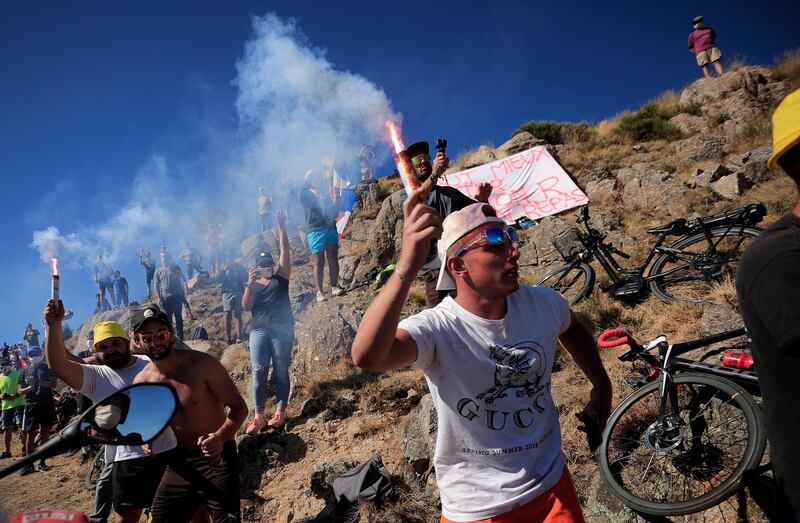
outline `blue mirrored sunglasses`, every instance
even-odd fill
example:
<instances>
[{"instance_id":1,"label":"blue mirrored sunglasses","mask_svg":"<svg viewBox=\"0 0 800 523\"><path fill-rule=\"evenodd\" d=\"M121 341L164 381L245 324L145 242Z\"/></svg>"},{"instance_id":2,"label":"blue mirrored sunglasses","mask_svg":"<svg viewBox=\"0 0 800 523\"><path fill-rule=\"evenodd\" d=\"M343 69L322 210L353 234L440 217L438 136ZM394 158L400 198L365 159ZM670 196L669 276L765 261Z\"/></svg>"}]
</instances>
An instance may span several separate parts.
<instances>
[{"instance_id":1,"label":"blue mirrored sunglasses","mask_svg":"<svg viewBox=\"0 0 800 523\"><path fill-rule=\"evenodd\" d=\"M458 249L454 254L455 257L461 257L474 245L485 238L486 240L486 245L499 245L504 244L507 240L516 246L518 242L518 235L516 229L499 226L486 229L480 234L466 245Z\"/></svg>"}]
</instances>

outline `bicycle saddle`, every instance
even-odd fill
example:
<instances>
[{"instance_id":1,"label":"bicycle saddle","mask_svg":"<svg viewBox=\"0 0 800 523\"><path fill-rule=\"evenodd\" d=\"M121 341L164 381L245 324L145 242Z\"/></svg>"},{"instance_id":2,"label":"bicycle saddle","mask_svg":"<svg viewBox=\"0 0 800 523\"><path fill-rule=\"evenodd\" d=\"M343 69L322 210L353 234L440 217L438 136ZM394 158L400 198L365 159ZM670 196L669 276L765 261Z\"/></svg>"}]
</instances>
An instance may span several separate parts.
<instances>
[{"instance_id":1,"label":"bicycle saddle","mask_svg":"<svg viewBox=\"0 0 800 523\"><path fill-rule=\"evenodd\" d=\"M654 228L648 230L647 233L652 234L658 235L662 234L671 235L678 235L685 234L687 229L686 226L686 219L681 218L662 226Z\"/></svg>"}]
</instances>

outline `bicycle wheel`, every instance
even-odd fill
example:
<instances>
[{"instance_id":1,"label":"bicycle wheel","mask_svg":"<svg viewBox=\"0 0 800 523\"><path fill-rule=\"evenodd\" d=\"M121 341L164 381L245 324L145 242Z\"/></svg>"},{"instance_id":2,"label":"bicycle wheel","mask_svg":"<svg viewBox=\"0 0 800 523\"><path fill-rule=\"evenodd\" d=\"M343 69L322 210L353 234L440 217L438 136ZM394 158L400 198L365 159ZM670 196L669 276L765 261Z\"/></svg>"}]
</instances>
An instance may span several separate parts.
<instances>
[{"instance_id":1,"label":"bicycle wheel","mask_svg":"<svg viewBox=\"0 0 800 523\"><path fill-rule=\"evenodd\" d=\"M599 468L604 481L611 491L627 505L638 512L660 516L689 514L714 506L731 496L740 486L745 471L757 467L765 447L764 425L760 410L751 396L737 385L727 380L710 375L686 373L675 376L672 388L674 395L665 417L659 422L658 409L661 381L652 382L631 394L613 412L605 429L599 453Z\"/></svg>"},{"instance_id":2,"label":"bicycle wheel","mask_svg":"<svg viewBox=\"0 0 800 523\"><path fill-rule=\"evenodd\" d=\"M704 233L700 233L680 239L669 248L675 251L661 254L654 262L648 276L651 290L661 300L667 303L682 301L697 303L703 302L714 286L728 279L733 282L741 255L754 238L758 237L762 230L752 227L738 226L734 228L722 227L709 230L710 242Z\"/></svg>"},{"instance_id":3,"label":"bicycle wheel","mask_svg":"<svg viewBox=\"0 0 800 523\"><path fill-rule=\"evenodd\" d=\"M572 305L591 295L595 281L595 272L588 264L582 263L577 264L569 264L558 268L548 273L539 280L536 284L552 288L564 296L569 302Z\"/></svg>"},{"instance_id":4,"label":"bicycle wheel","mask_svg":"<svg viewBox=\"0 0 800 523\"><path fill-rule=\"evenodd\" d=\"M90 490L95 490L96 483L102 472L105 467L105 449L101 446L94 458L90 466L85 479L85 487Z\"/></svg>"}]
</instances>

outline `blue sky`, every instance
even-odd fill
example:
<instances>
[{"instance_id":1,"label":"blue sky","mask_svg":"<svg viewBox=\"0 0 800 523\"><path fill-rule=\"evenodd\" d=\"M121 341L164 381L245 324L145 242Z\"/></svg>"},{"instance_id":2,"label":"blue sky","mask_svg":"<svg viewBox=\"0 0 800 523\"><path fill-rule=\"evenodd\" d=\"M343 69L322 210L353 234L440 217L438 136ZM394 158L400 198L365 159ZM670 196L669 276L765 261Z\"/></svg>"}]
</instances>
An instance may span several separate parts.
<instances>
[{"instance_id":1,"label":"blue sky","mask_svg":"<svg viewBox=\"0 0 800 523\"><path fill-rule=\"evenodd\" d=\"M296 171L308 149L281 146L287 158L279 158L267 144L275 128L269 99L257 97L250 107L243 87L247 66L254 75L258 53L246 59L246 42L258 42L252 18L274 12L281 24L294 17L293 41L339 81L359 80L359 86L375 96L374 110L387 106L402 115L404 140L448 138L450 156L483 143L501 144L518 125L532 119L596 121L634 107L668 89L679 89L700 75L685 45L692 17L702 13L719 34L718 43L726 58L739 57L749 62L770 64L783 50L800 47L796 26L800 13L799 2L619 2L371 2L242 2L3 2L0 6L0 167L6 198L0 212L3 255L0 259L0 281L5 303L0 320L0 341L17 341L26 321L37 323L49 291L48 267L30 246L34 232L54 226L63 234L92 234L108 242L117 267L128 277L135 299L144 294L143 272L135 260L141 246L155 252L163 239L175 253L185 239L200 244L188 224L169 238L162 238L170 225L160 223L114 235L115 227L145 218L190 224L229 180L238 192L258 164L259 153L272 151L263 171L275 170L284 162ZM74 327L94 308L91 274L78 260L63 270L62 297L77 316ZM227 195L218 202L234 216L245 212ZM132 243L126 234L143 230L157 231ZM280 78L285 62L275 61L267 74ZM296 102L283 83L276 91ZM129 209L130 199L152 204ZM242 222L255 228L255 217Z\"/></svg>"}]
</instances>

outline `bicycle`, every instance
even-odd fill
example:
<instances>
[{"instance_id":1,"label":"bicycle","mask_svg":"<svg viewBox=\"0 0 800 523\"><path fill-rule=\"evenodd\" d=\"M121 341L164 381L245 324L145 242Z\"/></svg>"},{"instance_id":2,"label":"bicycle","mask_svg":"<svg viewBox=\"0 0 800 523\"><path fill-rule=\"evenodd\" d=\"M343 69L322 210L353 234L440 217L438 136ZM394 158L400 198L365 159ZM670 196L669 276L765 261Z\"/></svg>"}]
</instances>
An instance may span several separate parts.
<instances>
[{"instance_id":1,"label":"bicycle","mask_svg":"<svg viewBox=\"0 0 800 523\"><path fill-rule=\"evenodd\" d=\"M736 262L749 243L761 233L762 229L754 226L767 214L764 204L757 203L719 214L688 220L681 218L646 232L659 237L641 266L630 268L622 268L613 255L629 260L629 255L605 241L607 235L591 227L588 206L584 206L577 218L578 225L583 224L585 232L573 226L553 238L553 244L567 263L544 275L536 284L553 288L565 296L572 305L591 295L595 284L596 273L590 264L595 258L612 282L601 289L622 299L639 297L648 290L667 303L682 301L701 303L713 285L735 274ZM664 245L669 236L680 236L671 245ZM650 271L644 275L649 265Z\"/></svg>"},{"instance_id":2,"label":"bicycle","mask_svg":"<svg viewBox=\"0 0 800 523\"><path fill-rule=\"evenodd\" d=\"M92 445L96 450L92 451L94 456L87 472L85 479L85 487L89 490L94 491L98 480L106 464L105 457L105 445Z\"/></svg>"},{"instance_id":3,"label":"bicycle","mask_svg":"<svg viewBox=\"0 0 800 523\"><path fill-rule=\"evenodd\" d=\"M612 329L604 332L597 341L602 348L628 344L630 349L618 357L621 361L646 364L650 369L644 384L622 401L609 417L599 449L599 467L602 478L613 494L635 511L656 516L685 515L715 506L734 494L741 486L745 473L759 466L765 447L765 430L761 410L751 394L760 395L757 375L753 371L730 368L701 361L682 359L678 356L693 350L744 335L744 328L678 344L670 344L664 335L640 346L622 329ZM650 354L656 348L659 355Z\"/></svg>"}]
</instances>

